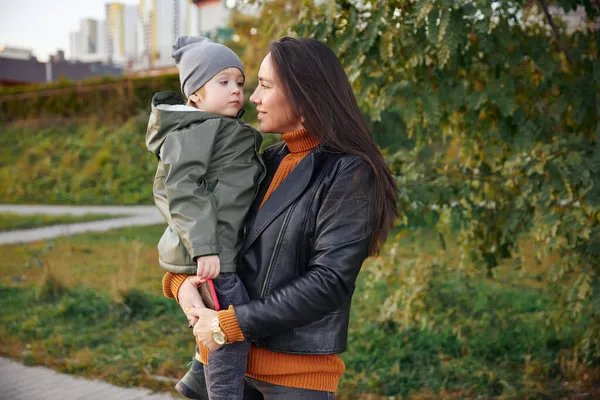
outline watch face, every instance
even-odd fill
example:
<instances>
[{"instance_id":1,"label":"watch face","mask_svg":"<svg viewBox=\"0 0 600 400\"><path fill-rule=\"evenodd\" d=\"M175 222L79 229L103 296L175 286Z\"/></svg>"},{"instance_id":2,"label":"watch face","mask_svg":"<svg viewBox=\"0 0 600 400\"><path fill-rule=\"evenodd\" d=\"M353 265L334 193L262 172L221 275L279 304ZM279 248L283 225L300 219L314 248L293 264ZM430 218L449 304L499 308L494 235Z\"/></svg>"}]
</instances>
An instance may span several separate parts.
<instances>
[{"instance_id":1,"label":"watch face","mask_svg":"<svg viewBox=\"0 0 600 400\"><path fill-rule=\"evenodd\" d=\"M213 335L213 339L217 344L222 345L225 343L225 339L223 334L220 332L213 332L212 337Z\"/></svg>"}]
</instances>

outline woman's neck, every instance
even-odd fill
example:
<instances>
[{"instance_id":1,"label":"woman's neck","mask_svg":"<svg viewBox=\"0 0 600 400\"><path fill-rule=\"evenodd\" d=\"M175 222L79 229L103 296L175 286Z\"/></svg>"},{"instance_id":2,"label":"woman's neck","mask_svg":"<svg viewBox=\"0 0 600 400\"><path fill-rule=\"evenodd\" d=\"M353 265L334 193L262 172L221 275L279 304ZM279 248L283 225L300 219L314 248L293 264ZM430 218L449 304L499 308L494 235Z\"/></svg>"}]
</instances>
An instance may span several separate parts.
<instances>
[{"instance_id":1,"label":"woman's neck","mask_svg":"<svg viewBox=\"0 0 600 400\"><path fill-rule=\"evenodd\" d=\"M286 143L291 153L297 153L306 152L311 150L318 146L319 141L311 136L305 129L300 129L295 131L281 134L281 137Z\"/></svg>"}]
</instances>

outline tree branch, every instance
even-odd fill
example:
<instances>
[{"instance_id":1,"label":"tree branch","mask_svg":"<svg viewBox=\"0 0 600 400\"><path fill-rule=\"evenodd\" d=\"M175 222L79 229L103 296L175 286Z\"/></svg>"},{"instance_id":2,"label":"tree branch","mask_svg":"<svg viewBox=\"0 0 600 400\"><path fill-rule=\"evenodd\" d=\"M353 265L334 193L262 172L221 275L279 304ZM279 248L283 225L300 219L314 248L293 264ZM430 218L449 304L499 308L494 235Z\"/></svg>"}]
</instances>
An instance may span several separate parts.
<instances>
[{"instance_id":1,"label":"tree branch","mask_svg":"<svg viewBox=\"0 0 600 400\"><path fill-rule=\"evenodd\" d=\"M567 48L563 41L559 31L557 27L554 22L553 18L549 12L548 7L544 0L538 0L542 8L546 18L549 24L552 29L557 41L558 45L562 51L565 55L569 64L569 65L573 65L573 61Z\"/></svg>"}]
</instances>

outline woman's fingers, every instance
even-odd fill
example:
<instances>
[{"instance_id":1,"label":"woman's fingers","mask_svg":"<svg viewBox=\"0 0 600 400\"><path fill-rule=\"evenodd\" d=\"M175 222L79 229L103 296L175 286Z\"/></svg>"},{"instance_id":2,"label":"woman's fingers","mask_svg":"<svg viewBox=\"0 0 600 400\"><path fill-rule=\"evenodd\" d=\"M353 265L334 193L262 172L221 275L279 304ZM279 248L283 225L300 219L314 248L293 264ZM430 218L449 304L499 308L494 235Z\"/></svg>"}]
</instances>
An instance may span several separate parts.
<instances>
[{"instance_id":1,"label":"woman's fingers","mask_svg":"<svg viewBox=\"0 0 600 400\"><path fill-rule=\"evenodd\" d=\"M207 309L203 307L193 307L186 310L186 315L193 317L199 318L204 316Z\"/></svg>"},{"instance_id":2,"label":"woman's fingers","mask_svg":"<svg viewBox=\"0 0 600 400\"><path fill-rule=\"evenodd\" d=\"M215 311L206 308L202 309L196 308L189 310L189 315L198 317L198 322L194 326L193 332L199 342L204 344L209 350L213 351L217 350L222 346L215 343L212 336L212 322L215 316L217 315Z\"/></svg>"},{"instance_id":3,"label":"woman's fingers","mask_svg":"<svg viewBox=\"0 0 600 400\"><path fill-rule=\"evenodd\" d=\"M199 332L204 335L208 335L212 340L212 321L216 315L216 311L203 307L194 307L186 311L186 315L192 318L196 318L194 325L194 333L197 337Z\"/></svg>"}]
</instances>

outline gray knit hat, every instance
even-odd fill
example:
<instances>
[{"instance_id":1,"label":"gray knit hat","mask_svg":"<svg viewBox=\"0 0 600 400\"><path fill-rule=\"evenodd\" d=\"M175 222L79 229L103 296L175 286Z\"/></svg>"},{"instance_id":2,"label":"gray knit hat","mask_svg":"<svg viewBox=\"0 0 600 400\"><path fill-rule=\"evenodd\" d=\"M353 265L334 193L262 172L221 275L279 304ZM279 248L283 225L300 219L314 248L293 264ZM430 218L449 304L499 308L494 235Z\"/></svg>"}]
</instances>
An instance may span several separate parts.
<instances>
[{"instance_id":1,"label":"gray knit hat","mask_svg":"<svg viewBox=\"0 0 600 400\"><path fill-rule=\"evenodd\" d=\"M205 37L183 36L179 36L176 40L172 47L171 57L173 58L179 71L182 92L187 98L199 89L214 76L221 71L227 68L233 67L237 68L244 74L242 62L236 54L226 46L216 43Z\"/></svg>"}]
</instances>

